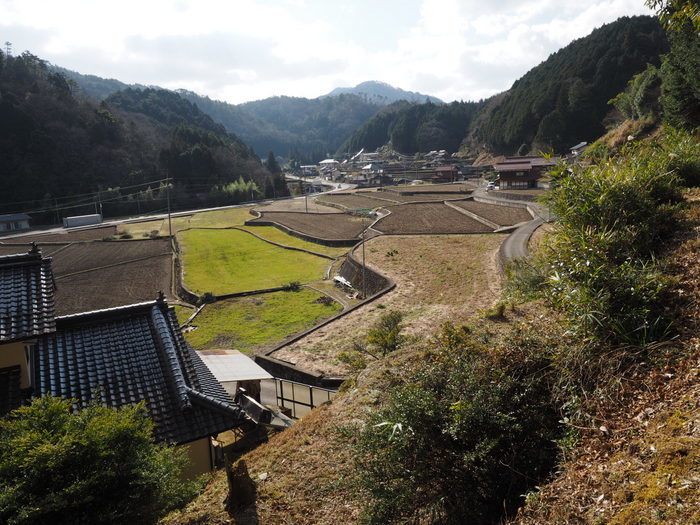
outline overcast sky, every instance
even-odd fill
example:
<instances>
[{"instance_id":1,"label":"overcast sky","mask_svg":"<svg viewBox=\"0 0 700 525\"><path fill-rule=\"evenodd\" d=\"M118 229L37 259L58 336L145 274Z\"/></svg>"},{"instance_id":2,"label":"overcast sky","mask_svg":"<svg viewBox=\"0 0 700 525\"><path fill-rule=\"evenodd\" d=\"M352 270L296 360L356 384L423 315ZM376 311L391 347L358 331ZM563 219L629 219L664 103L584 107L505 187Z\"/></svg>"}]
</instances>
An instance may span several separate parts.
<instances>
[{"instance_id":1,"label":"overcast sky","mask_svg":"<svg viewBox=\"0 0 700 525\"><path fill-rule=\"evenodd\" d=\"M215 99L236 103L279 95L317 97L337 87L353 86L365 80L379 80L400 88L436 96L446 101L477 100L509 88L516 79L564 45L621 16L651 13L641 0L309 0L11 0L0 0L0 42L10 41L15 55L27 50L55 64L81 73L173 89L186 88Z\"/></svg>"}]
</instances>

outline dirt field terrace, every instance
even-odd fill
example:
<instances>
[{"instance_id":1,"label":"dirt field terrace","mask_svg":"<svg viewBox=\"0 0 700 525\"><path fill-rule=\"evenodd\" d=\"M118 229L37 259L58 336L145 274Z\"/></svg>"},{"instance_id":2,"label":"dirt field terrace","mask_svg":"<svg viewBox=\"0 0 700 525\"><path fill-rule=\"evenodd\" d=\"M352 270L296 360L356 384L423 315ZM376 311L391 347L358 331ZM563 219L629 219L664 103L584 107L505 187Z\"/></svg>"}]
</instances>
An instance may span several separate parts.
<instances>
[{"instance_id":1,"label":"dirt field terrace","mask_svg":"<svg viewBox=\"0 0 700 525\"><path fill-rule=\"evenodd\" d=\"M58 316L152 300L162 290L170 300L175 299L172 293L172 258L168 241L164 239L104 242L92 240L110 236L116 230L112 227L62 234L40 235L22 238L27 244L0 244L0 255L25 252L29 250L31 241L37 242L43 254L52 258L52 265L57 289L55 301Z\"/></svg>"},{"instance_id":2,"label":"dirt field terrace","mask_svg":"<svg viewBox=\"0 0 700 525\"><path fill-rule=\"evenodd\" d=\"M352 350L352 343L366 334L367 328L385 312L399 310L405 313L406 334L418 336L431 333L445 321L464 322L493 304L500 295L500 282L496 261L498 250L506 234L473 235L380 236L367 241L365 253L368 265L394 280L397 285L395 289L379 299L312 333L295 343L277 351L271 356L291 362L305 369L330 375L343 375L347 373L345 366L337 360L338 352Z\"/></svg>"}]
</instances>

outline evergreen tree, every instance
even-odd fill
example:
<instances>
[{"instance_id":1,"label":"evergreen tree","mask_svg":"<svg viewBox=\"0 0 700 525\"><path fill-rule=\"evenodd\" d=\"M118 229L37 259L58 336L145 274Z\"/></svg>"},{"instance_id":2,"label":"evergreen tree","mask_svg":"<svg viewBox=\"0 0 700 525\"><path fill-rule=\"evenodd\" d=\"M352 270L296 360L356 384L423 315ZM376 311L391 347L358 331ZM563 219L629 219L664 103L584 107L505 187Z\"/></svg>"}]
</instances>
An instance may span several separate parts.
<instances>
[{"instance_id":1,"label":"evergreen tree","mask_svg":"<svg viewBox=\"0 0 700 525\"><path fill-rule=\"evenodd\" d=\"M273 174L277 174L281 173L281 169L279 164L276 159L275 155L273 151L269 151L267 160L266 164L268 171Z\"/></svg>"}]
</instances>

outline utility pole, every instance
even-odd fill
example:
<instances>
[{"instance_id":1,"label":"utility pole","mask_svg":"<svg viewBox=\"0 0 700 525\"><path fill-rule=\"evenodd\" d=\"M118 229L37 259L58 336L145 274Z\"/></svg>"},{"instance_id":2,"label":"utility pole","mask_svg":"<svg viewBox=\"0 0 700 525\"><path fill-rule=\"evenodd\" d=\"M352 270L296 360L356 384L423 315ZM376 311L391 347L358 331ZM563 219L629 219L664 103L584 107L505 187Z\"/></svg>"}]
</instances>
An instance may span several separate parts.
<instances>
[{"instance_id":1,"label":"utility pole","mask_svg":"<svg viewBox=\"0 0 700 525\"><path fill-rule=\"evenodd\" d=\"M362 233L362 291L363 299L366 299L367 295L366 288L366 276L365 253L365 246L366 228Z\"/></svg>"},{"instance_id":2,"label":"utility pole","mask_svg":"<svg viewBox=\"0 0 700 525\"><path fill-rule=\"evenodd\" d=\"M7 57L13 56L12 55L12 43L8 41L6 41L5 44L5 53Z\"/></svg>"},{"instance_id":3,"label":"utility pole","mask_svg":"<svg viewBox=\"0 0 700 525\"><path fill-rule=\"evenodd\" d=\"M166 180L166 190L167 206L168 222L168 226L169 236L171 240L171 247L173 246L172 237L171 211L170 194L170 180L169 176Z\"/></svg>"}]
</instances>

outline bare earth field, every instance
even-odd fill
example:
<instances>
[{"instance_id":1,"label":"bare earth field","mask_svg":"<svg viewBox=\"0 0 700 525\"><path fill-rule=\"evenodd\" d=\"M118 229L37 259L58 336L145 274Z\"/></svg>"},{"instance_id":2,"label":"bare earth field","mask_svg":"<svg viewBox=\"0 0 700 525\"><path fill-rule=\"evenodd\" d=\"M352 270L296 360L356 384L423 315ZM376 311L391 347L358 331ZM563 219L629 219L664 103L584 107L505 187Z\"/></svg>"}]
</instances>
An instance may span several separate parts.
<instances>
[{"instance_id":1,"label":"bare earth field","mask_svg":"<svg viewBox=\"0 0 700 525\"><path fill-rule=\"evenodd\" d=\"M530 213L524 208L508 206L503 206L473 201L458 201L453 203L454 205L464 209L501 226L508 226L532 220Z\"/></svg>"},{"instance_id":2,"label":"bare earth field","mask_svg":"<svg viewBox=\"0 0 700 525\"><path fill-rule=\"evenodd\" d=\"M321 239L336 240L347 240L356 239L368 224L367 220L362 218L340 213L326 214L311 213L277 212L261 211L262 215L259 219L253 219L251 223L271 221L310 236Z\"/></svg>"},{"instance_id":3,"label":"bare earth field","mask_svg":"<svg viewBox=\"0 0 700 525\"><path fill-rule=\"evenodd\" d=\"M77 231L68 231L64 233L44 233L38 232L24 236L10 239L5 239L5 242L17 243L46 242L69 242L98 240L115 235L117 230L115 226L105 226L101 227Z\"/></svg>"},{"instance_id":4,"label":"bare earth field","mask_svg":"<svg viewBox=\"0 0 700 525\"><path fill-rule=\"evenodd\" d=\"M319 203L328 202L343 206L349 210L356 209L373 209L378 207L394 205L394 203L376 199L371 197L371 194L359 193L354 193L350 194L332 194L317 198Z\"/></svg>"},{"instance_id":5,"label":"bare earth field","mask_svg":"<svg viewBox=\"0 0 700 525\"><path fill-rule=\"evenodd\" d=\"M162 291L172 300L172 261L168 241L164 239L139 241L79 242L72 244L39 244L43 254L52 257L52 266L57 287L55 303L58 316L153 300L157 297L158 291ZM0 245L0 255L28 252L29 245L15 246Z\"/></svg>"},{"instance_id":6,"label":"bare earth field","mask_svg":"<svg viewBox=\"0 0 700 525\"><path fill-rule=\"evenodd\" d=\"M338 352L351 350L353 341L361 339L373 323L384 313L394 310L405 312L405 333L416 336L433 333L444 321L465 322L493 304L499 297L500 289L496 259L499 247L506 236L501 234L482 235L452 235L375 237L366 243L366 258L369 265L394 280L396 288L381 298L316 331L297 342L274 353L273 357L292 362L304 369L332 375L343 375L349 371L337 359Z\"/></svg>"},{"instance_id":7,"label":"bare earth field","mask_svg":"<svg viewBox=\"0 0 700 525\"><path fill-rule=\"evenodd\" d=\"M475 186L467 183L461 184L425 184L406 186L398 186L391 189L394 191L416 193L424 192L428 193L432 193L436 192L443 193L447 192L452 193L468 193L475 189Z\"/></svg>"},{"instance_id":8,"label":"bare earth field","mask_svg":"<svg viewBox=\"0 0 700 525\"><path fill-rule=\"evenodd\" d=\"M377 222L373 229L389 234L433 234L446 233L483 233L493 231L488 226L457 211L441 203L428 203L424 204L411 204L392 207L390 214Z\"/></svg>"},{"instance_id":9,"label":"bare earth field","mask_svg":"<svg viewBox=\"0 0 700 525\"><path fill-rule=\"evenodd\" d=\"M467 194L455 192L456 193L441 193L419 192L415 194L399 194L388 191L378 191L373 193L377 198L388 199L402 203L419 202L425 202L430 201L441 202L447 200L463 199L467 197Z\"/></svg>"},{"instance_id":10,"label":"bare earth field","mask_svg":"<svg viewBox=\"0 0 700 525\"><path fill-rule=\"evenodd\" d=\"M112 307L141 302L155 300L159 291L163 291L168 298L172 298L171 292L172 260L170 254L153 257L148 259L56 278L57 288L55 302L57 314L62 315Z\"/></svg>"},{"instance_id":11,"label":"bare earth field","mask_svg":"<svg viewBox=\"0 0 700 525\"><path fill-rule=\"evenodd\" d=\"M66 275L111 265L118 264L154 256L170 255L170 249L168 241L164 239L151 240L106 242L78 243L67 246L63 249L54 253L52 265L55 277L59 278Z\"/></svg>"},{"instance_id":12,"label":"bare earth field","mask_svg":"<svg viewBox=\"0 0 700 525\"><path fill-rule=\"evenodd\" d=\"M341 210L326 206L316 201L317 197L308 197L308 199L300 198L288 199L276 201L272 203L256 207L255 209L261 212L266 211L287 211L306 212L308 205L308 211L311 213L342 213Z\"/></svg>"}]
</instances>

